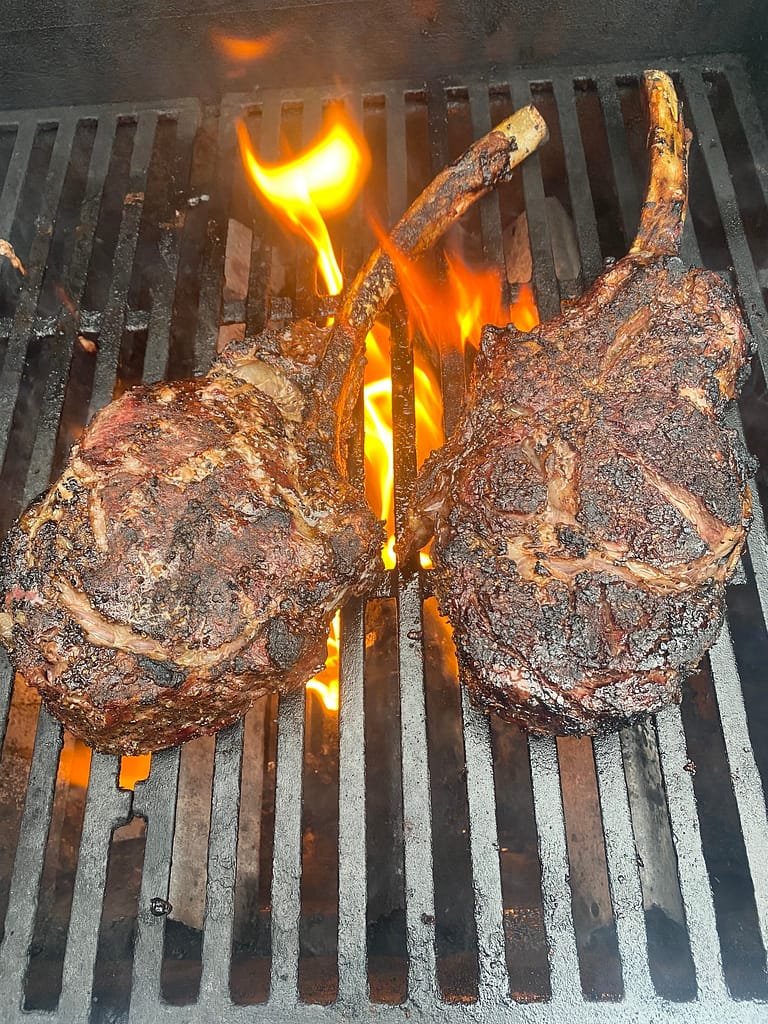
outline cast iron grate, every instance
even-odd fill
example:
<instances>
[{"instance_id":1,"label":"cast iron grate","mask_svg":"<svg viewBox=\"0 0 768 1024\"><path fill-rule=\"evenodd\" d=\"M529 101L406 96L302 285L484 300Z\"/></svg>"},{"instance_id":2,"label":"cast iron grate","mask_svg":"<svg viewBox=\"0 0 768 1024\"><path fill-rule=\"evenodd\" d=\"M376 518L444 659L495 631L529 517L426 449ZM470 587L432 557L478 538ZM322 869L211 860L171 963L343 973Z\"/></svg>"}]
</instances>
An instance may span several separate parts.
<instances>
[{"instance_id":1,"label":"cast iron grate","mask_svg":"<svg viewBox=\"0 0 768 1024\"><path fill-rule=\"evenodd\" d=\"M768 559L764 518L759 508L741 571L729 593L729 623L683 703L647 725L596 741L528 740L474 712L452 683L430 625L428 573L392 571L381 594L343 610L339 726L311 714L304 697L268 703L213 741L154 755L150 777L132 792L118 786L118 759L94 754L86 790L64 771L73 743L3 667L0 682L4 833L0 849L0 1004L4 1021L227 1021L458 1020L759 1021L767 1012L768 883L764 709ZM502 266L509 219L526 210L537 300L543 319L598 274L603 258L621 254L637 220L644 165L636 67L609 66L446 83L380 83L344 97L286 90L228 99L219 111L184 102L152 107L9 112L0 120L0 238L10 239L27 270L22 282L2 266L0 419L3 527L47 483L91 411L132 383L199 372L209 363L220 327L257 334L268 315L305 315L314 302L310 263L276 235L244 190L235 153L233 118L244 110L264 155L277 156L280 134L312 137L330 100L342 101L364 122L376 159L368 200L391 223L423 180L533 93L553 127L550 148L526 163L509 189L485 203L466 235L489 260ZM767 262L761 235L768 209L768 140L738 58L663 63L678 76L695 140L686 258L735 274L760 351L741 411L752 450L764 456ZM396 517L401 518L415 471L412 361L396 305L392 306ZM223 291L224 256L233 218L250 227L248 288L242 295ZM558 276L551 235L553 198L569 213L580 264L574 277ZM334 228L348 269L357 266L371 240L359 207ZM448 430L464 383L464 367L447 358L441 368ZM307 881L310 865L329 894L330 911L318 911ZM353 473L362 478L360 446L352 453ZM312 817L332 792L324 821ZM765 500L763 477L752 490Z\"/></svg>"}]
</instances>

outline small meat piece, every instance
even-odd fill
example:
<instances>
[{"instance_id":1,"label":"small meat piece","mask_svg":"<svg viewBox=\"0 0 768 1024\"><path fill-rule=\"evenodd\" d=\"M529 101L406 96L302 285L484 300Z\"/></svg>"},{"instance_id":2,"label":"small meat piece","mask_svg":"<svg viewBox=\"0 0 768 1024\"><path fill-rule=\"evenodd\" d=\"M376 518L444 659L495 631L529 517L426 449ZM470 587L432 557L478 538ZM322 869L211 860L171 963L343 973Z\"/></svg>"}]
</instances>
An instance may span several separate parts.
<instances>
[{"instance_id":1,"label":"small meat piece","mask_svg":"<svg viewBox=\"0 0 768 1024\"><path fill-rule=\"evenodd\" d=\"M556 318L523 335L511 327L485 329L463 415L447 445L430 457L419 478L400 552L422 546L433 533L434 588L441 608L452 622L462 680L477 705L538 734L595 734L619 728L680 698L680 683L717 638L723 619L724 588L743 547L751 518L747 478L753 466L736 432L724 426L724 412L745 378L751 343L731 287L714 273L683 267L678 250L687 201L687 136L671 80L661 72L646 72L644 80L649 103L651 175L638 235L629 254L600 277L591 289Z\"/></svg>"},{"instance_id":2,"label":"small meat piece","mask_svg":"<svg viewBox=\"0 0 768 1024\"><path fill-rule=\"evenodd\" d=\"M324 663L329 620L347 597L365 592L379 572L383 529L361 495L346 479L344 450L365 361L365 337L394 288L391 258L378 250L354 282L332 329L304 321L263 334L253 346L235 341L220 355L208 376L132 389L95 416L53 487L23 513L0 550L0 635L18 672L41 693L45 706L75 734L99 750L118 754L157 750L219 729L242 716L262 693L295 691ZM408 254L423 252L475 200L510 175L512 169L547 134L540 116L530 107L498 127L437 178L396 227L390 243Z\"/></svg>"}]
</instances>

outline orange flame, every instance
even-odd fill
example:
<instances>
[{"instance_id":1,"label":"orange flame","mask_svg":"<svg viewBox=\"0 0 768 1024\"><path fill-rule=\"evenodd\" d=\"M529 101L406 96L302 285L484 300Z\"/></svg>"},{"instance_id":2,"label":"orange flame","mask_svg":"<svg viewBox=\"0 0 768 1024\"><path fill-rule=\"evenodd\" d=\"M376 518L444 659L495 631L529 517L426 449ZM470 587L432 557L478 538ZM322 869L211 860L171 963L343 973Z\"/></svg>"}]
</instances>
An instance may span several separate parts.
<instances>
[{"instance_id":1,"label":"orange flame","mask_svg":"<svg viewBox=\"0 0 768 1024\"><path fill-rule=\"evenodd\" d=\"M71 737L71 742L66 742L60 756L58 771L58 781L65 781L72 785L84 788L88 786L92 755L92 749L76 737ZM151 764L151 754L121 757L118 784L121 788L133 790L136 784L148 777Z\"/></svg>"},{"instance_id":2,"label":"orange flame","mask_svg":"<svg viewBox=\"0 0 768 1024\"><path fill-rule=\"evenodd\" d=\"M330 295L337 295L343 287L342 276L322 213L338 212L349 206L361 189L370 167L370 153L364 141L347 123L340 119L333 124L319 142L300 157L279 165L268 166L259 162L253 150L245 123L238 121L237 129L241 152L245 166L256 188L289 227L307 239L316 250L318 267Z\"/></svg>"},{"instance_id":3,"label":"orange flame","mask_svg":"<svg viewBox=\"0 0 768 1024\"><path fill-rule=\"evenodd\" d=\"M388 539L382 557L385 567L389 569L395 566L394 539L393 481L394 465L392 419L392 385L389 360L390 338L388 328L377 322L366 338L366 359L364 397L366 492L369 502L386 526Z\"/></svg>"},{"instance_id":4,"label":"orange flame","mask_svg":"<svg viewBox=\"0 0 768 1024\"><path fill-rule=\"evenodd\" d=\"M121 788L133 790L136 784L148 778L151 766L151 754L132 755L121 756L118 784Z\"/></svg>"},{"instance_id":5,"label":"orange flame","mask_svg":"<svg viewBox=\"0 0 768 1024\"><path fill-rule=\"evenodd\" d=\"M84 788L88 785L90 771L92 752L91 748L75 737L68 737L61 751L58 768L57 781Z\"/></svg>"},{"instance_id":6,"label":"orange flame","mask_svg":"<svg viewBox=\"0 0 768 1024\"><path fill-rule=\"evenodd\" d=\"M429 343L442 351L453 349L463 352L467 344L478 349L482 330L485 325L501 326L511 321L519 330L530 331L539 321L531 287L526 284L520 286L518 299L509 310L503 299L504 291L499 273L495 270L470 268L457 253L446 253L447 274L444 282L433 281L418 267L396 250L388 250L397 270L399 283L412 323Z\"/></svg>"},{"instance_id":7,"label":"orange flame","mask_svg":"<svg viewBox=\"0 0 768 1024\"><path fill-rule=\"evenodd\" d=\"M337 712L339 708L339 659L340 637L340 612L337 612L332 621L327 644L327 660L324 668L318 675L309 680L306 684L307 691L314 692L320 699L325 709L331 712Z\"/></svg>"},{"instance_id":8,"label":"orange flame","mask_svg":"<svg viewBox=\"0 0 768 1024\"><path fill-rule=\"evenodd\" d=\"M366 339L366 361L364 395L366 494L372 507L386 524L388 540L381 555L385 568L390 569L396 565L395 548L393 495L394 491L393 474L394 467L392 413L392 384L390 372L390 357L391 339L389 331L382 323L376 323ZM442 443L442 405L438 386L431 369L417 350L414 357L416 436L417 460L419 467L429 454ZM428 568L427 556L423 556L421 564Z\"/></svg>"},{"instance_id":9,"label":"orange flame","mask_svg":"<svg viewBox=\"0 0 768 1024\"><path fill-rule=\"evenodd\" d=\"M392 389L390 370L390 332L382 323L376 323L366 339L366 363L364 397L366 492L370 504L387 525L388 540L381 555L386 568L393 568L396 562L394 548L393 470ZM416 404L417 449L419 466L429 453L442 443L442 407L438 387L430 368L417 353L415 371L417 395ZM340 614L336 613L328 636L327 660L324 670L306 683L307 690L318 695L327 711L337 712L339 707L339 654ZM430 563L427 555L422 553L422 564L428 567Z\"/></svg>"},{"instance_id":10,"label":"orange flame","mask_svg":"<svg viewBox=\"0 0 768 1024\"><path fill-rule=\"evenodd\" d=\"M510 310L510 321L522 332L529 332L541 322L531 286L526 282L519 286L517 298Z\"/></svg>"},{"instance_id":11,"label":"orange flame","mask_svg":"<svg viewBox=\"0 0 768 1024\"><path fill-rule=\"evenodd\" d=\"M262 59L275 52L282 40L282 33L277 32L258 38L246 38L231 36L214 29L210 34L213 44L226 59L234 63L247 63Z\"/></svg>"},{"instance_id":12,"label":"orange flame","mask_svg":"<svg viewBox=\"0 0 768 1024\"><path fill-rule=\"evenodd\" d=\"M467 344L478 348L483 327L488 324L501 326L511 321L520 331L529 331L540 322L532 290L528 284L520 285L517 299L510 309L505 306L501 278L495 270L472 269L456 254L446 254L447 276L444 283L437 282L381 239L396 267L400 286L409 314L409 327L418 329L427 342L440 351L455 350L463 352ZM414 370L416 397L416 424L418 461L420 465L429 453L442 444L442 399L428 365L419 358L419 349L415 348ZM385 565L391 568L394 564L392 529L384 557ZM428 551L421 551L421 567L430 568L432 564ZM392 492L390 483L378 488L383 500ZM391 523L391 514L384 505L380 516ZM366 416L366 456L368 460L369 423ZM376 383L377 391L385 391L384 381ZM375 424L376 435L382 434L379 425ZM391 382L387 381L388 393L391 397ZM366 388L366 414L369 409ZM369 335L368 359L371 352ZM369 499L375 505L367 487Z\"/></svg>"}]
</instances>

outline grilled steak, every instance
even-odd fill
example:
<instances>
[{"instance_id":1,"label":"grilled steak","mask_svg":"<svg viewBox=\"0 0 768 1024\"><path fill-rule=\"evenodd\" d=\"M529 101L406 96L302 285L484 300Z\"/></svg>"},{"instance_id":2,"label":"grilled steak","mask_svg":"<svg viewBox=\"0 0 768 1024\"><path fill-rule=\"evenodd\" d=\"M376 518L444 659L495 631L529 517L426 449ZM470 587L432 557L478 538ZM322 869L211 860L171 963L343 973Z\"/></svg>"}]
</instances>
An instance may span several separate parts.
<instances>
[{"instance_id":1,"label":"grilled steak","mask_svg":"<svg viewBox=\"0 0 768 1024\"><path fill-rule=\"evenodd\" d=\"M434 587L442 611L452 622L462 678L477 705L537 733L598 733L617 728L680 697L680 682L718 636L723 616L724 587L738 560L751 518L746 479L752 466L736 432L724 427L724 411L744 380L749 352L747 331L730 286L713 273L684 267L677 253L687 201L687 136L671 81L660 72L647 72L644 79L649 104L651 176L639 230L629 255L602 274L591 289L556 318L524 335L509 327L485 329L465 409L450 441L424 465L400 548L404 554L433 536Z\"/></svg>"},{"instance_id":2,"label":"grilled steak","mask_svg":"<svg viewBox=\"0 0 768 1024\"><path fill-rule=\"evenodd\" d=\"M380 567L382 526L344 475L344 448L365 360L365 335L393 289L394 273L389 257L378 251L357 278L332 329L301 321L280 331L267 331L252 348L240 344L224 352L207 377L135 388L98 413L73 451L62 476L14 524L0 554L3 601L0 632L17 671L40 692L47 708L81 738L103 752L130 753L160 749L218 729L240 717L265 690L288 692L302 685L324 662L329 621L345 597L365 591ZM394 230L391 244L407 253L422 252L476 199L500 180L547 134L539 115L530 107L506 122L440 175Z\"/></svg>"}]
</instances>

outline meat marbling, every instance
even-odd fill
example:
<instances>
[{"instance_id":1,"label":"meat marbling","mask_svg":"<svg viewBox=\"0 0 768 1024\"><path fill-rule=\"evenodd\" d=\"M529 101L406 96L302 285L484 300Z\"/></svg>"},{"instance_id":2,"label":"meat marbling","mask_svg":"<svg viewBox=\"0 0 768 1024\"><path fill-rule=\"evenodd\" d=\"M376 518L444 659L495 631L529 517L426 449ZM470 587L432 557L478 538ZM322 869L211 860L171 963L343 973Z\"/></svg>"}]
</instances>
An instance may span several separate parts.
<instances>
[{"instance_id":1,"label":"meat marbling","mask_svg":"<svg viewBox=\"0 0 768 1024\"><path fill-rule=\"evenodd\" d=\"M477 705L535 733L600 734L679 699L681 681L717 638L723 618L724 587L739 558L751 519L747 476L752 466L736 431L724 426L724 412L745 378L751 343L731 286L714 273L684 267L678 253L687 202L687 153L689 141L672 82L661 72L645 72L644 81L650 116L650 180L637 236L629 254L604 272L588 291L554 319L523 335L511 327L485 329L465 407L451 439L429 459L421 473L399 551L406 555L433 535L434 589L441 609L452 624L462 680Z\"/></svg>"},{"instance_id":2,"label":"meat marbling","mask_svg":"<svg viewBox=\"0 0 768 1024\"><path fill-rule=\"evenodd\" d=\"M379 568L383 528L344 473L344 451L363 371L366 333L393 290L394 274L390 258L378 250L353 283L332 329L301 321L225 351L206 377L133 388L95 416L57 481L14 523L0 553L0 635L19 674L40 691L45 706L78 736L102 752L131 753L161 749L236 721L267 689L285 693L300 687L324 662L329 621L344 600L369 588ZM434 181L393 231L391 243L404 253L418 254L545 138L547 129L534 108L525 108L490 133Z\"/></svg>"}]
</instances>

